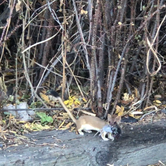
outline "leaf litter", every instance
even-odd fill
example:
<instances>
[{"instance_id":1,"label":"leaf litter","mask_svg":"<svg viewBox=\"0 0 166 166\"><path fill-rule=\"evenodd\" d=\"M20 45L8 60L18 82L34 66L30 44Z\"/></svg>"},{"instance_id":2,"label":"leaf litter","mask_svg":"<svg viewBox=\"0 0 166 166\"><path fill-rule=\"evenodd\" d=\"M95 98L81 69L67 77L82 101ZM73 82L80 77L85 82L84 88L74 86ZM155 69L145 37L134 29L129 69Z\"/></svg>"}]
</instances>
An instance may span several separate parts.
<instances>
[{"instance_id":1,"label":"leaf litter","mask_svg":"<svg viewBox=\"0 0 166 166\"><path fill-rule=\"evenodd\" d=\"M26 137L23 134L34 131L49 130L55 130L53 129L61 130L65 130L70 129L70 131L76 131L74 124L71 120L68 114L64 110L60 104L52 98L51 100L44 92L39 94L43 101L48 105L55 109L51 111L36 112L35 117L33 117L33 121L23 121L19 119L10 113L8 112L1 113L0 118L0 138L4 141L8 140L9 144L3 145L3 147L7 147L7 145L13 146L10 144L12 143L16 145L24 143L28 141ZM143 117L142 121L147 121L154 120L165 117L165 113L160 112L165 108L165 106L160 99L156 98L152 101L152 106L148 108L142 109L135 105L139 100L139 96L137 90L135 90L134 94L130 95L126 93L123 94L122 99L116 107L115 114L119 116L126 117L131 117L135 119L139 120ZM73 110L81 107L85 107L88 102L85 98L81 98L80 95L75 93L75 94L70 96L64 103L73 113L75 117L79 117L81 112L88 114L92 114L94 113L83 111L74 111ZM40 106L41 103L37 101L32 103L27 109L31 108L35 110L36 107ZM107 103L103 104L103 108L104 107ZM133 123L129 121L128 123ZM24 142L24 138L26 141Z\"/></svg>"}]
</instances>

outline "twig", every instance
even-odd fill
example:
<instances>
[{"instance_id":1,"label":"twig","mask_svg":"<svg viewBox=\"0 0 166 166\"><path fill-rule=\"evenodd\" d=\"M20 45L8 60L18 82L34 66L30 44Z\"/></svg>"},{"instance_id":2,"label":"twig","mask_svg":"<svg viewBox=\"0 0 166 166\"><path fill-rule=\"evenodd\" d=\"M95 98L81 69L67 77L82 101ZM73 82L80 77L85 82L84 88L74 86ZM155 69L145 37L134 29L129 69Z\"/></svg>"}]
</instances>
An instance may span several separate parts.
<instances>
[{"instance_id":1,"label":"twig","mask_svg":"<svg viewBox=\"0 0 166 166\"><path fill-rule=\"evenodd\" d=\"M88 53L85 43L86 43L84 37L81 27L80 22L78 16L77 8L76 7L75 0L72 0L74 8L76 19L77 24L79 32L81 37L81 41L83 42L83 47L85 55L85 56L87 63L86 64L87 68L89 71L89 73L91 68L90 67Z\"/></svg>"},{"instance_id":2,"label":"twig","mask_svg":"<svg viewBox=\"0 0 166 166\"><path fill-rule=\"evenodd\" d=\"M140 119L141 120L146 116L152 113L156 113L156 112L161 110L159 109L155 106L150 106L152 107L145 108L145 110L149 109L154 108L155 110L147 113L143 115Z\"/></svg>"},{"instance_id":3,"label":"twig","mask_svg":"<svg viewBox=\"0 0 166 166\"><path fill-rule=\"evenodd\" d=\"M53 18L60 26L62 30L64 30L62 25L61 24L55 12L51 7L50 4L52 4L48 1L50 0L47 0L47 2L48 8Z\"/></svg>"},{"instance_id":4,"label":"twig","mask_svg":"<svg viewBox=\"0 0 166 166\"><path fill-rule=\"evenodd\" d=\"M151 16L146 19L135 32L135 33L132 34L128 39L125 46L124 46L123 50L121 54L121 56L118 63L115 74L113 80L111 89L109 93L110 93L109 99L108 101L108 105L106 109L106 111L104 117L107 117L108 111L110 106L110 102L112 99L112 93L115 86L115 84L118 73L122 60L125 54L127 48L132 38L144 27L148 20L150 20L155 14L161 10L161 9L166 7L166 5L164 5L162 6L156 10L156 11L151 14Z\"/></svg>"},{"instance_id":5,"label":"twig","mask_svg":"<svg viewBox=\"0 0 166 166\"><path fill-rule=\"evenodd\" d=\"M156 39L158 34L161 27L161 26L165 20L166 19L166 15L165 15L157 30L156 34L151 44L148 38L147 39L147 43L150 48L149 49L147 53L147 57L146 64L147 70L150 75L153 76L157 74L161 68L161 63L156 53L152 47ZM158 66L157 70L151 73L149 70L149 58L150 50L153 52L154 56L156 59L159 66Z\"/></svg>"},{"instance_id":6,"label":"twig","mask_svg":"<svg viewBox=\"0 0 166 166\"><path fill-rule=\"evenodd\" d=\"M59 111L60 110L61 111L65 109L61 107L57 107L55 108L35 108L27 109L29 108L25 109L0 109L0 111L7 111L5 112L10 111L33 111L31 110L36 111L49 111L58 110ZM81 108L74 108L75 111L80 111L84 113L92 116L97 116L94 114L83 110L91 110L91 108L85 108L79 107Z\"/></svg>"},{"instance_id":7,"label":"twig","mask_svg":"<svg viewBox=\"0 0 166 166\"><path fill-rule=\"evenodd\" d=\"M26 62L25 58L26 60L25 55L25 53L22 53L23 61L24 68L25 72L24 72L26 79L28 82L31 89L32 94L35 95L36 98L40 101L41 101L41 102L47 109L47 106L43 101L37 94L38 93L35 93L34 89L30 80L30 78L28 74L27 66ZM23 27L22 40L22 44L24 47L24 34L25 30L24 32L25 24L25 20L23 20Z\"/></svg>"},{"instance_id":8,"label":"twig","mask_svg":"<svg viewBox=\"0 0 166 166\"><path fill-rule=\"evenodd\" d=\"M46 42L52 39L57 36L57 34L61 31L61 27L58 32L54 35L47 39L40 42L34 44L30 46L21 52L24 53L25 53L25 52L33 47Z\"/></svg>"}]
</instances>

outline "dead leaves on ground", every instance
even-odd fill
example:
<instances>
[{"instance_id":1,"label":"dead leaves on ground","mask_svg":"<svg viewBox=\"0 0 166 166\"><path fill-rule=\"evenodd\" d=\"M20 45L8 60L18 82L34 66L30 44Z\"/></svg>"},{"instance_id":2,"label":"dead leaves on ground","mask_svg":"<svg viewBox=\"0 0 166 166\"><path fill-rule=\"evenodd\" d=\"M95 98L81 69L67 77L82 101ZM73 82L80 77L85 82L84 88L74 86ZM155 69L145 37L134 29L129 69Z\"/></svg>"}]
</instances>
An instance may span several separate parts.
<instances>
[{"instance_id":1,"label":"dead leaves on ground","mask_svg":"<svg viewBox=\"0 0 166 166\"><path fill-rule=\"evenodd\" d=\"M161 95L155 95L150 107L145 107L144 109L140 109L142 108L140 104L140 96L137 89L135 89L134 93L130 95L126 93L123 94L122 100L120 100L119 105L116 106L116 109L115 114L119 115L120 116L129 116L138 120L146 116L144 115L148 115L152 112L153 114L154 112L156 113L160 110L161 110L166 107L165 106L161 101Z\"/></svg>"},{"instance_id":2,"label":"dead leaves on ground","mask_svg":"<svg viewBox=\"0 0 166 166\"><path fill-rule=\"evenodd\" d=\"M50 129L50 126L46 125L43 126L41 123L36 123L32 122L34 123L27 122L27 123L23 125L23 129L24 128L29 131L38 131Z\"/></svg>"},{"instance_id":3,"label":"dead leaves on ground","mask_svg":"<svg viewBox=\"0 0 166 166\"><path fill-rule=\"evenodd\" d=\"M54 129L63 130L70 129L71 131L75 130L75 125L73 126L72 127L73 123L70 118L68 114L63 110L61 105L56 101L49 98L45 93L40 93L40 95L43 101L48 105L49 105L53 108L58 108L53 111L45 112L37 112L36 114L36 118L32 121L34 122L27 122L25 123L18 120L12 115L10 114L6 114L6 119L4 119L1 115L0 118L0 123L1 121L0 128L0 136L3 140L7 140L9 138L7 138L10 132L14 135L17 135L29 132L30 131L37 131L50 129ZM129 93L124 93L122 97L122 100L120 100L118 105L116 106L116 110L115 114L119 116L128 116L132 117L136 119L140 119L142 116L151 111L154 110L157 112L163 105L162 101L160 99L160 95L156 95L152 103L153 104L153 108L151 107L147 107L143 110L139 108L139 104L140 96L137 89L136 88L132 95L127 94ZM74 108L84 107L87 102L85 98L82 98L78 95L74 95L69 97L69 99L64 101L64 103L68 109L72 110L73 112ZM38 102L33 102L30 106L31 108L35 108L40 106L41 102L36 101ZM77 117L77 113L73 116Z\"/></svg>"},{"instance_id":4,"label":"dead leaves on ground","mask_svg":"<svg viewBox=\"0 0 166 166\"><path fill-rule=\"evenodd\" d=\"M58 108L54 111L52 112L56 113L51 117L53 117L54 125L59 130L65 130L70 128L72 130L76 127L72 127L73 123L70 118L67 112L63 110L58 110ZM68 100L65 100L64 103L68 109L72 110L70 111L74 110L74 109L82 106L87 102L85 98L81 98L78 94L78 96L76 95L72 95L74 96L69 96ZM45 102L52 107L55 108L57 107L62 108L62 107L58 101L57 101L55 97L50 95L48 96L47 97L46 93L40 93L40 95Z\"/></svg>"}]
</instances>

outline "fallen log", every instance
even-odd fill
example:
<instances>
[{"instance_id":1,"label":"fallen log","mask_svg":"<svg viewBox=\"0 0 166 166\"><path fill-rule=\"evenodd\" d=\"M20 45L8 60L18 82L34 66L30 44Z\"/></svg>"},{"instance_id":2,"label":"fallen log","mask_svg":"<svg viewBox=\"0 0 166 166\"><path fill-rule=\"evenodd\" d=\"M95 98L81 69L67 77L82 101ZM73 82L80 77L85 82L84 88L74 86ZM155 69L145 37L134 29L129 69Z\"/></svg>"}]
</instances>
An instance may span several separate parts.
<instances>
[{"instance_id":1,"label":"fallen log","mask_svg":"<svg viewBox=\"0 0 166 166\"><path fill-rule=\"evenodd\" d=\"M166 164L166 121L162 120L162 121L150 124L142 125L137 125L133 126L129 125L125 125L123 128L123 132L121 137L113 142L111 141L104 141L98 136L93 137L95 133L89 134L88 133L83 136L77 135L75 133L67 131L48 131L34 132L26 135L31 141L21 145L7 148L0 151L0 166L39 166L43 165L52 166L105 166L108 164L114 164L114 166L126 165L133 166L141 166L158 163L159 160Z\"/></svg>"}]
</instances>

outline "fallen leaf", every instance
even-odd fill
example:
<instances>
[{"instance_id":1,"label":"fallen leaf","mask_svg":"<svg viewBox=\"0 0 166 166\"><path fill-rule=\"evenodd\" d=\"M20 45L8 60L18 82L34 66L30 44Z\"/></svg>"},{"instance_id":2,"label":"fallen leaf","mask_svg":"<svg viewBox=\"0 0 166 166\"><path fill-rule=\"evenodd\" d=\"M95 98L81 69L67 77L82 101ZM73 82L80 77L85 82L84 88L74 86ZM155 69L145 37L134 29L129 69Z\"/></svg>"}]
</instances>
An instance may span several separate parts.
<instances>
[{"instance_id":1,"label":"fallen leaf","mask_svg":"<svg viewBox=\"0 0 166 166\"><path fill-rule=\"evenodd\" d=\"M49 103L50 101L49 96L43 93L40 93L41 98L46 102Z\"/></svg>"},{"instance_id":2,"label":"fallen leaf","mask_svg":"<svg viewBox=\"0 0 166 166\"><path fill-rule=\"evenodd\" d=\"M116 108L116 112L115 113L119 116L123 116L124 111L124 107L122 105L121 107L117 105Z\"/></svg>"},{"instance_id":3,"label":"fallen leaf","mask_svg":"<svg viewBox=\"0 0 166 166\"><path fill-rule=\"evenodd\" d=\"M22 2L23 1L19 0L18 1L15 7L16 11L16 12L20 10L21 8L22 10Z\"/></svg>"},{"instance_id":4,"label":"fallen leaf","mask_svg":"<svg viewBox=\"0 0 166 166\"><path fill-rule=\"evenodd\" d=\"M89 12L82 9L81 11L81 15L85 14L86 16L87 14Z\"/></svg>"}]
</instances>

